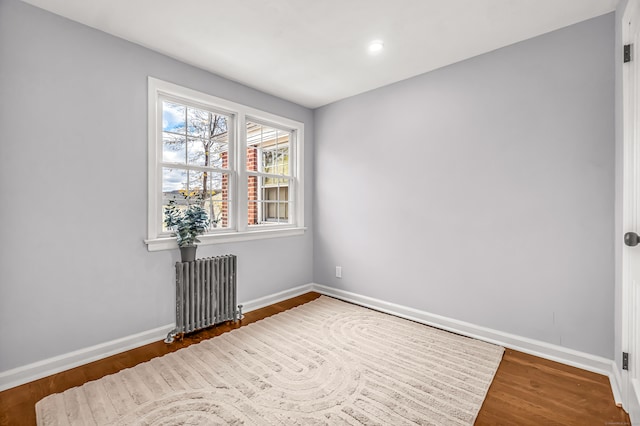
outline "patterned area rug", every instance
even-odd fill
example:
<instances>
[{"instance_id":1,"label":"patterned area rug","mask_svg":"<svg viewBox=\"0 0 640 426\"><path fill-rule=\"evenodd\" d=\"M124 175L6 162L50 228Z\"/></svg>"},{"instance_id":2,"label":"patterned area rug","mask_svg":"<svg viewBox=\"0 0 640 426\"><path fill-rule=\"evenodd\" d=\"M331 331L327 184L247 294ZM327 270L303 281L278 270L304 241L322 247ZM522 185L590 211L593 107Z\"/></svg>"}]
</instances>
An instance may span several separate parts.
<instances>
[{"instance_id":1,"label":"patterned area rug","mask_svg":"<svg viewBox=\"0 0 640 426\"><path fill-rule=\"evenodd\" d=\"M36 404L38 425L306 425L406 425L411 424L456 425L473 425L502 356L502 348L323 296L309 303L103 378L43 399Z\"/></svg>"}]
</instances>

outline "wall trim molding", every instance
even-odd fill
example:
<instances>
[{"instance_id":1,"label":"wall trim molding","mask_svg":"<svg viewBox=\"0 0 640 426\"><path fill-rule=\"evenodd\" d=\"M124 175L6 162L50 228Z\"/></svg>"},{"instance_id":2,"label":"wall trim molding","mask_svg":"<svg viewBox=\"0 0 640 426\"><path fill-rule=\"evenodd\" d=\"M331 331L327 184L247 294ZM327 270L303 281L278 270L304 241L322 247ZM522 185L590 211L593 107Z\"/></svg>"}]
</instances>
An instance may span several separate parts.
<instances>
[{"instance_id":1,"label":"wall trim molding","mask_svg":"<svg viewBox=\"0 0 640 426\"><path fill-rule=\"evenodd\" d=\"M175 328L175 322L157 328L99 344L46 359L9 370L0 373L0 391L5 390L67 370L148 344L163 340L169 332ZM312 284L306 284L242 303L244 312L248 312L304 294L312 290Z\"/></svg>"},{"instance_id":2,"label":"wall trim molding","mask_svg":"<svg viewBox=\"0 0 640 426\"><path fill-rule=\"evenodd\" d=\"M245 302L239 302L243 305L242 312L249 312L301 295L313 291L313 284L307 284L299 286L266 296Z\"/></svg>"},{"instance_id":3,"label":"wall trim molding","mask_svg":"<svg viewBox=\"0 0 640 426\"><path fill-rule=\"evenodd\" d=\"M438 328L536 356L596 373L604 375L609 378L614 398L616 404L622 405L621 390L621 382L619 370L614 361L609 359L564 347L484 327L420 310L331 287L314 283L312 287L313 291L345 301Z\"/></svg>"}]
</instances>

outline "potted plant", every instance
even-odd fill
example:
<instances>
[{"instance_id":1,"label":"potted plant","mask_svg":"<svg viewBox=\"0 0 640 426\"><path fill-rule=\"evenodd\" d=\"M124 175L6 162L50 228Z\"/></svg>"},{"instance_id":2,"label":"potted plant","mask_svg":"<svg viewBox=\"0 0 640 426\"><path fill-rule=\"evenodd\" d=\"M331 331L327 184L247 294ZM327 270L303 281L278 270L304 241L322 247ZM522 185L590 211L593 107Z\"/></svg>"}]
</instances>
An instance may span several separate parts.
<instances>
[{"instance_id":1,"label":"potted plant","mask_svg":"<svg viewBox=\"0 0 640 426\"><path fill-rule=\"evenodd\" d=\"M199 205L188 205L186 209L182 210L176 205L175 201L171 200L165 210L165 217L164 222L166 226L174 232L181 252L182 261L186 262L195 260L196 250L197 247L195 243L199 243L197 236L204 233L209 226L210 221L206 211Z\"/></svg>"}]
</instances>

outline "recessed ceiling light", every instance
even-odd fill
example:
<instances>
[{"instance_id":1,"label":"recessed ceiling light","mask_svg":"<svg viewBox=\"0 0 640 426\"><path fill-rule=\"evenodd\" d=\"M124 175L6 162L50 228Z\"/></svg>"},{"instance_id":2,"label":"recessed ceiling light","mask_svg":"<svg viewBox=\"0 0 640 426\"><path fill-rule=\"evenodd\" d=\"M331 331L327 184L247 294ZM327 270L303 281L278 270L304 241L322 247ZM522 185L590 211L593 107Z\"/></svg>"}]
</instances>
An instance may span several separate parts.
<instances>
[{"instance_id":1,"label":"recessed ceiling light","mask_svg":"<svg viewBox=\"0 0 640 426\"><path fill-rule=\"evenodd\" d=\"M368 49L370 54L376 54L380 53L383 49L384 48L384 44L382 40L374 40L370 42Z\"/></svg>"}]
</instances>

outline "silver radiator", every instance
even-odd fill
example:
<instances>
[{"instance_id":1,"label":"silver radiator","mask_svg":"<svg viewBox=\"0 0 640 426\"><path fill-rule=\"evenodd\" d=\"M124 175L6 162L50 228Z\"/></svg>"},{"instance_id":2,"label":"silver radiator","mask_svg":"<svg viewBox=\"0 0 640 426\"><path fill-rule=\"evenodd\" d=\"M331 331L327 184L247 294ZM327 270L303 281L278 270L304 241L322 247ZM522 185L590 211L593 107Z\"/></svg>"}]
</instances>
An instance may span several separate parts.
<instances>
[{"instance_id":1,"label":"silver radiator","mask_svg":"<svg viewBox=\"0 0 640 426\"><path fill-rule=\"evenodd\" d=\"M235 321L241 317L241 310L236 310L237 302L236 284L237 268L236 255L225 255L216 257L197 259L191 262L176 262L176 328L169 333L164 342L171 343L176 334L191 332L230 320Z\"/></svg>"}]
</instances>

